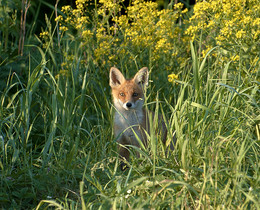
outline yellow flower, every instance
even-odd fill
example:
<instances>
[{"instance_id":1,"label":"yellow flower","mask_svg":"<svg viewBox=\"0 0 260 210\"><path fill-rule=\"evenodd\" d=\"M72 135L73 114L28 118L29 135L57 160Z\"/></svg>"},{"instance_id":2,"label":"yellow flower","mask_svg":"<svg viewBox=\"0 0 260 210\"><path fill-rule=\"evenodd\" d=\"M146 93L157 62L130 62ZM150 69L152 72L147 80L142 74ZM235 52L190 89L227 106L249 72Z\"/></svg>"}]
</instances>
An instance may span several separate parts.
<instances>
[{"instance_id":1,"label":"yellow flower","mask_svg":"<svg viewBox=\"0 0 260 210\"><path fill-rule=\"evenodd\" d=\"M236 55L232 57L233 62L234 61L238 61L240 59L239 55Z\"/></svg>"},{"instance_id":2,"label":"yellow flower","mask_svg":"<svg viewBox=\"0 0 260 210\"><path fill-rule=\"evenodd\" d=\"M49 34L49 32L47 31L45 31L41 33L40 34L39 36L43 38L48 36Z\"/></svg>"},{"instance_id":3,"label":"yellow flower","mask_svg":"<svg viewBox=\"0 0 260 210\"><path fill-rule=\"evenodd\" d=\"M92 36L94 34L89 30L84 30L82 33L82 37L84 38L88 38Z\"/></svg>"},{"instance_id":4,"label":"yellow flower","mask_svg":"<svg viewBox=\"0 0 260 210\"><path fill-rule=\"evenodd\" d=\"M65 26L61 26L60 29L60 30L64 32L68 30L69 29Z\"/></svg>"},{"instance_id":5,"label":"yellow flower","mask_svg":"<svg viewBox=\"0 0 260 210\"><path fill-rule=\"evenodd\" d=\"M184 4L180 3L176 3L178 4L174 4L174 8L175 10L182 9Z\"/></svg>"},{"instance_id":6,"label":"yellow flower","mask_svg":"<svg viewBox=\"0 0 260 210\"><path fill-rule=\"evenodd\" d=\"M68 4L67 6L63 6L61 10L61 11L65 13L71 10L71 8Z\"/></svg>"},{"instance_id":7,"label":"yellow flower","mask_svg":"<svg viewBox=\"0 0 260 210\"><path fill-rule=\"evenodd\" d=\"M184 13L183 14L188 12L188 9L186 8L180 13Z\"/></svg>"},{"instance_id":8,"label":"yellow flower","mask_svg":"<svg viewBox=\"0 0 260 210\"><path fill-rule=\"evenodd\" d=\"M175 82L176 79L178 79L178 75L174 74L170 74L169 76L168 74L168 81L171 82Z\"/></svg>"},{"instance_id":9,"label":"yellow flower","mask_svg":"<svg viewBox=\"0 0 260 210\"><path fill-rule=\"evenodd\" d=\"M236 35L237 38L241 38L245 35L245 31L241 30L237 32Z\"/></svg>"},{"instance_id":10,"label":"yellow flower","mask_svg":"<svg viewBox=\"0 0 260 210\"><path fill-rule=\"evenodd\" d=\"M64 18L60 15L56 17L55 20L56 22L64 20L62 19Z\"/></svg>"}]
</instances>

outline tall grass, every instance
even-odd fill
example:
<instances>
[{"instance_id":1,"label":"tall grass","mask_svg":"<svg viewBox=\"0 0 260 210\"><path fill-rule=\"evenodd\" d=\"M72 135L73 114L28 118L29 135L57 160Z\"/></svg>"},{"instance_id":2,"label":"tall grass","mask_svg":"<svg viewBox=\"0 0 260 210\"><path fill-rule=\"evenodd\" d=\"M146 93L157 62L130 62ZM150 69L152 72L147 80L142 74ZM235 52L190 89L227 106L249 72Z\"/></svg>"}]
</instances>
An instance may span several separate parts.
<instances>
[{"instance_id":1,"label":"tall grass","mask_svg":"<svg viewBox=\"0 0 260 210\"><path fill-rule=\"evenodd\" d=\"M152 129L148 148L140 151L142 157L136 158L133 153L140 148L131 148L131 158L128 169L124 173L120 170L115 138L111 129L113 121L112 116L113 110L108 82L108 69L100 69L84 51L76 36L74 40L63 38L59 49L55 43L56 29L49 21L50 38L45 48L26 46L27 52L25 69L28 74L25 81L20 74L10 73L0 97L0 165L1 171L0 204L1 208L23 208L40 209L44 207L51 207L63 209L126 209L130 208L137 209L145 208L168 209L184 208L199 209L260 209L259 172L260 153L259 142L259 83L255 71L248 72L244 65L240 65L239 72L247 72L247 77L242 77L242 74L233 74L232 59L222 68L217 64L221 61L211 55L219 48L212 48L202 60L199 55L201 43L190 43L190 58L185 65L178 67L179 77L178 84L166 83L166 77L158 79L158 72L151 75L151 82L148 88L146 107L156 112L155 125L159 112L167 121L168 131L176 134L177 140L174 151L167 157L159 136ZM123 71L132 74L142 65L137 62L136 69L129 70L125 59L121 65ZM68 62L71 68L62 70L61 62ZM69 52L74 57L69 60L63 52ZM152 73L156 67L150 65ZM41 39L35 39L42 46ZM149 59L146 63L153 63ZM165 71L160 74L165 76Z\"/></svg>"}]
</instances>

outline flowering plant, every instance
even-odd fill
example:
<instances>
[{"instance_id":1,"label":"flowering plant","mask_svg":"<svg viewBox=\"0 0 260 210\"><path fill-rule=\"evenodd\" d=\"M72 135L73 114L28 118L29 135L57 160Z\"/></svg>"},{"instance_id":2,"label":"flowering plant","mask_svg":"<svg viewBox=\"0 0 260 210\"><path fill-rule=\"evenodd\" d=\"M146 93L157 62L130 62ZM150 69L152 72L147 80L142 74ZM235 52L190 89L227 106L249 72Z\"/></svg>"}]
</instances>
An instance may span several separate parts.
<instances>
[{"instance_id":1,"label":"flowering plant","mask_svg":"<svg viewBox=\"0 0 260 210\"><path fill-rule=\"evenodd\" d=\"M215 46L220 46L218 54L212 54L215 56L219 56L221 62L226 63L231 60L235 63L236 67L238 67L237 62L239 61L245 65L255 66L259 60L260 36L260 5L258 0L211 0L207 1L199 1L194 7L194 14L189 20L190 25L185 33L193 40L202 41L204 48L202 52L203 57L205 57L206 53Z\"/></svg>"},{"instance_id":2,"label":"flowering plant","mask_svg":"<svg viewBox=\"0 0 260 210\"><path fill-rule=\"evenodd\" d=\"M218 0L200 1L195 4L193 14L189 20L185 20L184 16L188 9L183 9L183 4L178 3L173 6L159 11L157 3L140 0L131 1L130 5L124 8L126 13L122 13L124 0L102 0L95 4L95 9L90 10L90 0L77 0L75 10L69 6L62 7L63 16L58 16L55 21L59 22L61 34L68 34L72 31L77 32L77 39L80 39L82 43L80 46L84 48L88 57L91 57L94 63L102 69L108 69L112 66L127 63L128 68L135 68L136 65L153 67L155 73L161 70L168 70L174 75L178 66L184 67L190 58L190 46L189 41L200 42L199 56L203 59L211 49L218 46L213 52L211 58L217 60L218 65L222 66L231 61L234 70L242 66L254 72L259 65L260 11L260 6L257 0L223 0Z\"/></svg>"},{"instance_id":3,"label":"flowering plant","mask_svg":"<svg viewBox=\"0 0 260 210\"><path fill-rule=\"evenodd\" d=\"M173 70L176 66L182 62L185 57L184 38L179 37L184 31L176 22L181 20L188 9L182 11L183 4L179 3L175 4L173 8L164 9L159 11L157 3L151 2L146 2L142 0L134 0L125 10L126 14L122 15L122 6L125 0L119 0L115 2L114 0L102 1L95 5L96 10L87 11L88 0L77 0L75 10L69 6L65 6L61 9L65 16L60 16L56 18L60 25L60 30L64 32L71 28L76 29L83 43L83 46L90 46L93 50L93 57L95 64L102 67L120 64L124 60L132 61L130 65L135 66L136 62L142 65L159 66L168 70Z\"/></svg>"}]
</instances>

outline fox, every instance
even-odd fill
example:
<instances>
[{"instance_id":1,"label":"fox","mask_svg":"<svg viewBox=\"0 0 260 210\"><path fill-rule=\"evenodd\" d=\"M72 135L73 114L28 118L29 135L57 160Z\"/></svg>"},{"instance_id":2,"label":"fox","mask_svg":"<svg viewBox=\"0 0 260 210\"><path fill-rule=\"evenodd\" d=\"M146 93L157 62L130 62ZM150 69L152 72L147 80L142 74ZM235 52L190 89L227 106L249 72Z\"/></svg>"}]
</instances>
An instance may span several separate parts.
<instances>
[{"instance_id":1,"label":"fox","mask_svg":"<svg viewBox=\"0 0 260 210\"><path fill-rule=\"evenodd\" d=\"M129 156L130 154L128 146L130 145L133 146L140 147L139 141L141 140L144 146L147 147L147 134L150 135L150 128L149 115L150 111L144 108L145 96L145 89L148 85L149 79L149 72L147 67L144 67L139 70L132 79L126 79L119 69L113 66L110 70L110 79L109 84L111 88L111 92L115 109L113 126L114 136L117 137L119 157L123 160L129 161ZM166 125L162 117L159 114L158 119L158 130L162 137L162 141L165 145L167 137L167 132ZM171 141L169 147L173 151L176 138L174 134L172 143ZM122 172L127 166L122 160L121 164L121 168ZM152 117L154 114L152 111ZM137 158L139 155L137 152Z\"/></svg>"}]
</instances>

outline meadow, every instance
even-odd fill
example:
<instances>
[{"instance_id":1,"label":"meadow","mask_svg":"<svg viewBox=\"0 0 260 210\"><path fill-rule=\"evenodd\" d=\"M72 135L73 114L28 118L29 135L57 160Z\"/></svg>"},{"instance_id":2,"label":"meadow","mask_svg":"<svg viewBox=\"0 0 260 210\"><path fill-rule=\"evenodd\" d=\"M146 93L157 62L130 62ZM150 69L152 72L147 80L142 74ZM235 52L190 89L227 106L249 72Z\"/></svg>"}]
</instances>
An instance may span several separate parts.
<instances>
[{"instance_id":1,"label":"meadow","mask_svg":"<svg viewBox=\"0 0 260 210\"><path fill-rule=\"evenodd\" d=\"M169 1L159 8L156 2L133 0L129 4L121 0L96 1L76 0L74 5L61 5L62 1L58 1L1 0L0 8L0 209L188 209L260 209L260 111L259 107L260 41L260 2L256 0L235 0L225 1L219 0L199 1L193 6L185 1ZM148 66L150 76L146 95L145 108L163 116L167 121L167 128L171 133L175 132L177 142L169 157L165 157L165 148L155 130L152 129L147 148L130 148L131 156L128 169L121 172L117 149L117 142L112 130L114 112L109 85L109 69L114 65L129 77L133 76L141 67ZM49 8L50 13L43 14L42 6ZM136 158L135 151L139 151L142 157Z\"/></svg>"}]
</instances>

